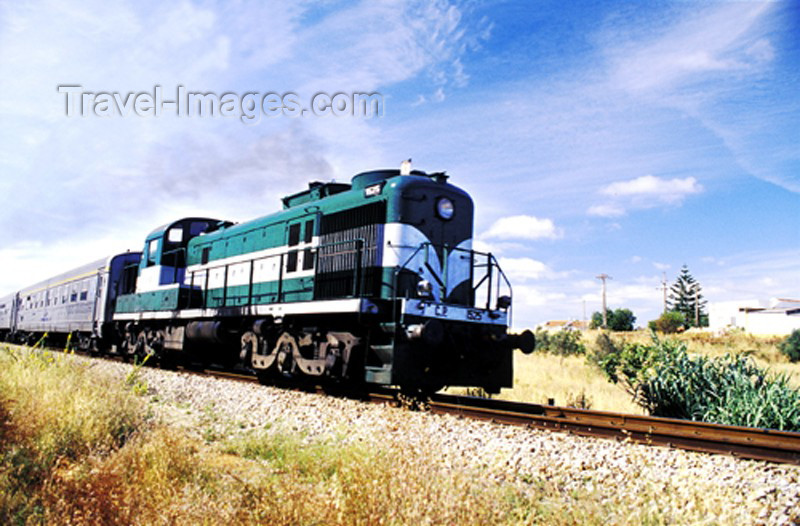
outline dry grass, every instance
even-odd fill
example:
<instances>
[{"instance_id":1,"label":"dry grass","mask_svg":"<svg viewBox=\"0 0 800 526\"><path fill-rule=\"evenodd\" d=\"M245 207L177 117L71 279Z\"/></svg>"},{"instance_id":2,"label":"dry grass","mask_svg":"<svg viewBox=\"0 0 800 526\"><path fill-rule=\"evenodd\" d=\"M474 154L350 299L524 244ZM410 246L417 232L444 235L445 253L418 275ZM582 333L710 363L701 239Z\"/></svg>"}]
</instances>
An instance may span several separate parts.
<instances>
[{"instance_id":1,"label":"dry grass","mask_svg":"<svg viewBox=\"0 0 800 526\"><path fill-rule=\"evenodd\" d=\"M598 369L588 364L584 356L560 356L536 353L526 356L518 352L515 356L515 371L514 388L502 390L498 398L537 403L547 403L549 398L553 398L556 405L573 405L582 393L592 409L641 414L643 410L632 402L630 396L620 387L609 382Z\"/></svg>"},{"instance_id":2,"label":"dry grass","mask_svg":"<svg viewBox=\"0 0 800 526\"><path fill-rule=\"evenodd\" d=\"M340 446L338 441L318 441L274 428L230 442L206 442L149 420L141 383L133 377L121 384L94 372L89 365L65 355L0 349L0 520L1 524L487 524L545 522L558 524L603 522L605 506L599 499L587 498L586 505L564 509L562 491L540 480L525 488L502 485L464 466L457 468L436 461L436 454L423 444L410 450L405 442Z\"/></svg>"},{"instance_id":3,"label":"dry grass","mask_svg":"<svg viewBox=\"0 0 800 526\"><path fill-rule=\"evenodd\" d=\"M499 482L480 469L444 463L426 443L410 444L401 437L383 442L352 444L344 440L301 436L277 424L237 439L206 442L164 424L152 423L139 379L116 383L70 357L56 358L46 353L0 351L0 524L193 524L591 524L694 523L706 521L718 511L719 499L698 498L693 509L680 509L685 497L669 497L659 484L641 481L636 492L625 494L585 481L533 474L513 483ZM529 356L517 369L528 384L520 389L558 397L558 390L531 382L530 377L561 379L568 377L584 390L595 385L580 358Z\"/></svg>"},{"instance_id":4,"label":"dry grass","mask_svg":"<svg viewBox=\"0 0 800 526\"><path fill-rule=\"evenodd\" d=\"M142 427L146 420L142 402L130 396L109 380L93 376L86 365L77 364L67 356L59 353L18 351L11 348L2 348L0 359L0 478L0 517L13 520L17 517L40 517L42 511L41 490L55 466L68 464L87 455L111 451L123 445L135 429Z\"/></svg>"}]
</instances>

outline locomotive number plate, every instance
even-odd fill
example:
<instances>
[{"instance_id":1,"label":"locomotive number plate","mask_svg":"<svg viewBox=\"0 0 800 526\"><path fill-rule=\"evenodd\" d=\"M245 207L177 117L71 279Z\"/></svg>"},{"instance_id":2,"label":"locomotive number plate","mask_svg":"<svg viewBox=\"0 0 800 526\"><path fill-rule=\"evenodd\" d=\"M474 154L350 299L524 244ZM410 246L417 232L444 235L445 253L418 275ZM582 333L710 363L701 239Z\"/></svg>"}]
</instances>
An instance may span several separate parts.
<instances>
[{"instance_id":1,"label":"locomotive number plate","mask_svg":"<svg viewBox=\"0 0 800 526\"><path fill-rule=\"evenodd\" d=\"M477 323L486 323L496 325L507 325L507 313L502 311L490 311L482 309L471 308L455 305L451 305L421 300L411 299L413 300L406 300L404 307L404 311L407 315L411 315L466 322Z\"/></svg>"}]
</instances>

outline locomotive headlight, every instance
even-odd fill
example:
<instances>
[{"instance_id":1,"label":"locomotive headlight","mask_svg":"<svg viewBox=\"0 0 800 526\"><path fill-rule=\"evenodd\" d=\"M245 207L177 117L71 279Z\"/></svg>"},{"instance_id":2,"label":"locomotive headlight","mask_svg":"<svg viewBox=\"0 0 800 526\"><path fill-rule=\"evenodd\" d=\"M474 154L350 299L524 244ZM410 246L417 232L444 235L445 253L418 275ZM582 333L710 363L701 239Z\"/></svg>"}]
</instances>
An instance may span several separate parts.
<instances>
[{"instance_id":1,"label":"locomotive headlight","mask_svg":"<svg viewBox=\"0 0 800 526\"><path fill-rule=\"evenodd\" d=\"M436 210L437 214L440 218L445 220L449 220L453 217L454 213L454 203L450 199L446 197L442 197L437 201Z\"/></svg>"},{"instance_id":2,"label":"locomotive headlight","mask_svg":"<svg viewBox=\"0 0 800 526\"><path fill-rule=\"evenodd\" d=\"M417 285L417 291L419 296L423 298L432 298L432 284L427 280L421 280Z\"/></svg>"}]
</instances>

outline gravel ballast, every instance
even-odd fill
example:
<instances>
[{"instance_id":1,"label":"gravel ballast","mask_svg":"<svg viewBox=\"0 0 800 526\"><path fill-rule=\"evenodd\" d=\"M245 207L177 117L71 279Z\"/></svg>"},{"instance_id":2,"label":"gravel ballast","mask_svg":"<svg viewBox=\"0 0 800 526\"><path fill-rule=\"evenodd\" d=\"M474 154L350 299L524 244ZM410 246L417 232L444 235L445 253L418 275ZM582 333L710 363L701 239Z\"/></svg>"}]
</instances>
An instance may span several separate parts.
<instances>
[{"instance_id":1,"label":"gravel ballast","mask_svg":"<svg viewBox=\"0 0 800 526\"><path fill-rule=\"evenodd\" d=\"M618 515L608 520L619 524L646 505L670 522L680 522L686 511L700 508L710 524L800 524L800 467L737 459L728 456L712 455L493 424L446 415L435 415L327 396L278 389L234 380L147 368L137 371L139 381L145 386L155 415L166 425L176 426L207 441L220 440L266 428L297 432L308 440L336 440L343 445L357 443L378 449L386 444L400 444L405 450L421 452L428 459L454 470L466 470L498 483L524 488L545 485L555 488L566 506L574 496L593 494L602 502L611 502ZM132 365L98 360L93 367L124 379L130 374Z\"/></svg>"}]
</instances>

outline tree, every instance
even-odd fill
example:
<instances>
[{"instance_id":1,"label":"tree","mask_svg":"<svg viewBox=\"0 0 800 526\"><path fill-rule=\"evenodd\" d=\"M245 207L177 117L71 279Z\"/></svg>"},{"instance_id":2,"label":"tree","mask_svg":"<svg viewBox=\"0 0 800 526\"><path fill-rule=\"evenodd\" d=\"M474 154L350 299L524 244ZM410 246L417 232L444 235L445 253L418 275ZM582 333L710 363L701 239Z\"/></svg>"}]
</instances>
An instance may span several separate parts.
<instances>
[{"instance_id":1,"label":"tree","mask_svg":"<svg viewBox=\"0 0 800 526\"><path fill-rule=\"evenodd\" d=\"M675 282L671 287L667 303L667 310L671 312L676 312L683 315L687 327L699 327L708 326L708 317L705 311L706 302L701 293L702 288L689 271L688 267L684 264Z\"/></svg>"},{"instance_id":2,"label":"tree","mask_svg":"<svg viewBox=\"0 0 800 526\"><path fill-rule=\"evenodd\" d=\"M657 331L666 334L670 334L678 332L684 329L686 325L686 321L684 316L682 313L675 311L669 311L662 314L658 319L650 321L648 325L649 329L653 331Z\"/></svg>"},{"instance_id":3,"label":"tree","mask_svg":"<svg viewBox=\"0 0 800 526\"><path fill-rule=\"evenodd\" d=\"M606 309L607 324L609 329L615 331L633 331L636 318L630 309L616 309L614 310ZM602 327L603 321L601 311L593 313L590 327L594 329Z\"/></svg>"}]
</instances>

